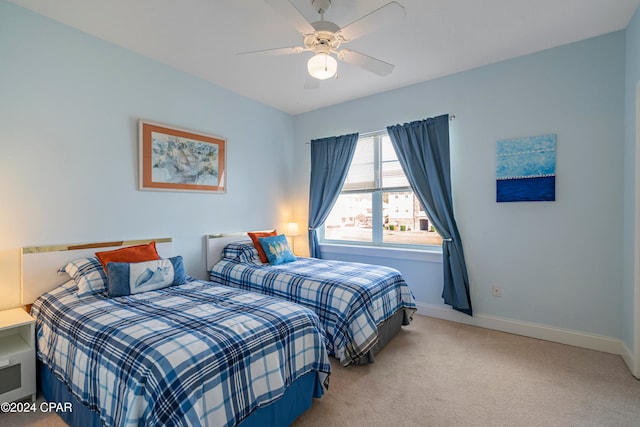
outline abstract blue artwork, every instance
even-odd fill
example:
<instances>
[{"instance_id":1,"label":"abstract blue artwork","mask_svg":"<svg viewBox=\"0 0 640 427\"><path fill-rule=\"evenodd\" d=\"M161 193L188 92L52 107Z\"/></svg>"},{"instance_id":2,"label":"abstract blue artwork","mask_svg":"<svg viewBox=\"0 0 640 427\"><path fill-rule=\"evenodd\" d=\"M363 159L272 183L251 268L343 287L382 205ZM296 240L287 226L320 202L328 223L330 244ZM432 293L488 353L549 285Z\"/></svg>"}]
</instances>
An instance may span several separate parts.
<instances>
[{"instance_id":1,"label":"abstract blue artwork","mask_svg":"<svg viewBox=\"0 0 640 427\"><path fill-rule=\"evenodd\" d=\"M496 150L496 174L497 178L496 195L497 202L538 201L555 201L555 180L556 134L536 136L497 141Z\"/></svg>"}]
</instances>

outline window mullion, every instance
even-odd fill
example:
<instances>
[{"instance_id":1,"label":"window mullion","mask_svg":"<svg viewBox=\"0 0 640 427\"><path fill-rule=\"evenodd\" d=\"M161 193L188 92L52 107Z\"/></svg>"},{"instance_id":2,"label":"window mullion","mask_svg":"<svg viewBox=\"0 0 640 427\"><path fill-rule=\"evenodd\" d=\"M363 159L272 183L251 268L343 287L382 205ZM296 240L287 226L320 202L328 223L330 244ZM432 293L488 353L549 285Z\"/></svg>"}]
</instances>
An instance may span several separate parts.
<instances>
[{"instance_id":1,"label":"window mullion","mask_svg":"<svg viewBox=\"0 0 640 427\"><path fill-rule=\"evenodd\" d=\"M382 160L381 162L382 157L380 139L380 135L375 135L374 138L374 188L378 189L382 188Z\"/></svg>"},{"instance_id":2,"label":"window mullion","mask_svg":"<svg viewBox=\"0 0 640 427\"><path fill-rule=\"evenodd\" d=\"M380 190L382 186L382 157L380 139L380 135L374 135L374 179L375 189L372 194L372 236L373 244L380 244L383 240L383 233L382 226L383 222L382 217L382 191Z\"/></svg>"},{"instance_id":3,"label":"window mullion","mask_svg":"<svg viewBox=\"0 0 640 427\"><path fill-rule=\"evenodd\" d=\"M383 223L382 212L382 191L377 190L372 193L372 240L373 244L378 244L382 243L383 239L383 231L382 227Z\"/></svg>"}]
</instances>

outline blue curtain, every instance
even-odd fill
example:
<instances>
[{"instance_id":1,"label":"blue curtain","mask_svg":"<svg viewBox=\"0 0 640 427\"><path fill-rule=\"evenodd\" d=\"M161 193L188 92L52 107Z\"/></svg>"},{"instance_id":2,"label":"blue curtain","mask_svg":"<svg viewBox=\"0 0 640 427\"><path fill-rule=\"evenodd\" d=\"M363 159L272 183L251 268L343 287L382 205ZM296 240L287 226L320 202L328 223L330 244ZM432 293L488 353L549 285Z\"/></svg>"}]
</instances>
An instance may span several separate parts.
<instances>
[{"instance_id":1,"label":"blue curtain","mask_svg":"<svg viewBox=\"0 0 640 427\"><path fill-rule=\"evenodd\" d=\"M324 223L340 193L348 172L358 140L358 133L347 135L311 140L311 165L308 237L311 257L320 258L320 253L316 229Z\"/></svg>"},{"instance_id":2,"label":"blue curtain","mask_svg":"<svg viewBox=\"0 0 640 427\"><path fill-rule=\"evenodd\" d=\"M413 190L434 226L443 238L443 263L444 283L442 296L446 304L461 312L472 315L472 309L469 290L469 283L462 242L454 217L451 188L449 134L449 115L444 115L401 125L389 126L387 129L399 160Z\"/></svg>"}]
</instances>

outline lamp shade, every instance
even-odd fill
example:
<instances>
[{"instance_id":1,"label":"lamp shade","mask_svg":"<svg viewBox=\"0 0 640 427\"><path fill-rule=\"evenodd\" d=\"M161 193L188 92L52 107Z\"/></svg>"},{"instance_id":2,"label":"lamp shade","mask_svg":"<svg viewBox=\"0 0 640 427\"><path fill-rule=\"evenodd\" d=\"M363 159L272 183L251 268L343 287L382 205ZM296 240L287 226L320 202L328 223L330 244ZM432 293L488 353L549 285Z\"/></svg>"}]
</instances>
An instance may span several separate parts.
<instances>
[{"instance_id":1,"label":"lamp shade","mask_svg":"<svg viewBox=\"0 0 640 427\"><path fill-rule=\"evenodd\" d=\"M337 70L337 62L335 58L326 53L318 53L309 59L307 66L309 74L313 77L320 80L324 80L332 77L336 74Z\"/></svg>"},{"instance_id":2,"label":"lamp shade","mask_svg":"<svg viewBox=\"0 0 640 427\"><path fill-rule=\"evenodd\" d=\"M291 237L298 236L300 235L298 223L294 222L289 222L287 228L287 232L286 234Z\"/></svg>"}]
</instances>

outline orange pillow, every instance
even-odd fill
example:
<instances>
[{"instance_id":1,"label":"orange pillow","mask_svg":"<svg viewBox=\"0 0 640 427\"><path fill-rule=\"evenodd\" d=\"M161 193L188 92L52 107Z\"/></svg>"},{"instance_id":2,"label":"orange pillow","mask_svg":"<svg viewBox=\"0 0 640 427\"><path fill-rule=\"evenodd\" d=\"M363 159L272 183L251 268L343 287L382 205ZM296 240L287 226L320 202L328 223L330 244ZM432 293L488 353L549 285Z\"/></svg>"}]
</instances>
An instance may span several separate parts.
<instances>
[{"instance_id":1,"label":"orange pillow","mask_svg":"<svg viewBox=\"0 0 640 427\"><path fill-rule=\"evenodd\" d=\"M255 247L258 252L260 259L263 263L269 262L267 256L258 239L262 237L278 236L275 229L270 232L249 232L247 233L251 239Z\"/></svg>"},{"instance_id":2,"label":"orange pillow","mask_svg":"<svg viewBox=\"0 0 640 427\"><path fill-rule=\"evenodd\" d=\"M110 251L96 252L95 254L102 265L106 274L106 267L109 262L121 262L134 263L161 259L156 250L156 242L153 241L147 244L132 246Z\"/></svg>"}]
</instances>

